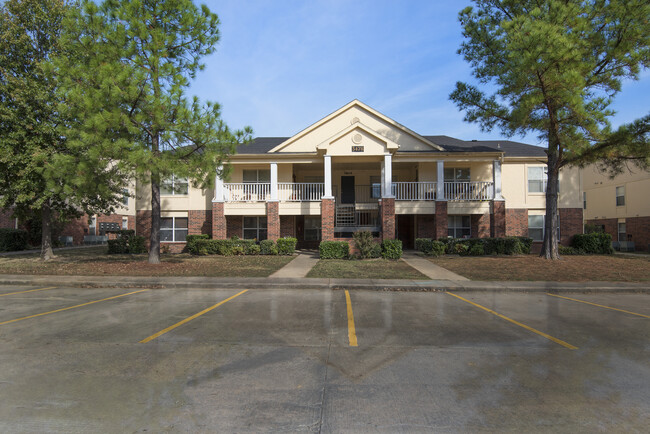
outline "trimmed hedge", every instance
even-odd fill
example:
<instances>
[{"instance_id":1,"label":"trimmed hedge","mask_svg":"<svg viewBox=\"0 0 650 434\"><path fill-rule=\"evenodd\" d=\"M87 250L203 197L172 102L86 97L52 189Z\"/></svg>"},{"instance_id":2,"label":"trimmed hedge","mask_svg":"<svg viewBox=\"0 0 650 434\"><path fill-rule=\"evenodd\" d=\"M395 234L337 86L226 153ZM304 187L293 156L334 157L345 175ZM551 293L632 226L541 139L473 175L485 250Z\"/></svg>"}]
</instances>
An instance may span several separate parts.
<instances>
[{"instance_id":1,"label":"trimmed hedge","mask_svg":"<svg viewBox=\"0 0 650 434\"><path fill-rule=\"evenodd\" d=\"M28 241L28 235L27 231L18 229L8 229L2 228L0 231L0 251L16 251L23 250L27 249Z\"/></svg>"},{"instance_id":2,"label":"trimmed hedge","mask_svg":"<svg viewBox=\"0 0 650 434\"><path fill-rule=\"evenodd\" d=\"M443 242L435 240L424 238L419 238L415 240L416 251L417 250L421 252L428 256L439 256L445 253L446 246Z\"/></svg>"},{"instance_id":3,"label":"trimmed hedge","mask_svg":"<svg viewBox=\"0 0 650 434\"><path fill-rule=\"evenodd\" d=\"M347 241L322 241L319 245L319 254L321 259L347 259L349 256L349 245Z\"/></svg>"},{"instance_id":4,"label":"trimmed hedge","mask_svg":"<svg viewBox=\"0 0 650 434\"><path fill-rule=\"evenodd\" d=\"M613 254L614 252L612 245L612 238L610 234L599 232L584 234L577 234L572 237L572 245L575 249L580 250L587 254Z\"/></svg>"},{"instance_id":5,"label":"trimmed hedge","mask_svg":"<svg viewBox=\"0 0 650 434\"><path fill-rule=\"evenodd\" d=\"M137 254L146 253L145 238L141 236L136 236L134 230L121 230L116 232L118 236L118 238L112 240L108 240L108 254Z\"/></svg>"},{"instance_id":6,"label":"trimmed hedge","mask_svg":"<svg viewBox=\"0 0 650 434\"><path fill-rule=\"evenodd\" d=\"M375 241L370 231L358 231L353 234L356 249L359 251L359 256L364 259L367 258L377 258L381 256L382 249L380 244Z\"/></svg>"},{"instance_id":7,"label":"trimmed hedge","mask_svg":"<svg viewBox=\"0 0 650 434\"><path fill-rule=\"evenodd\" d=\"M429 256L438 256L444 253L451 254L458 254L462 256L502 255L529 254L532 244L532 239L527 237L505 237L503 238L476 238L460 239L442 238L438 240L424 239L416 239L416 249Z\"/></svg>"},{"instance_id":8,"label":"trimmed hedge","mask_svg":"<svg viewBox=\"0 0 650 434\"><path fill-rule=\"evenodd\" d=\"M296 246L297 242L297 239L292 237L287 237L285 238L279 238L276 243L278 252L281 255L294 255Z\"/></svg>"},{"instance_id":9,"label":"trimmed hedge","mask_svg":"<svg viewBox=\"0 0 650 434\"><path fill-rule=\"evenodd\" d=\"M384 259L391 259L396 260L401 258L403 253L402 244L401 240L394 239L392 240L388 239L382 241L381 248L382 251L381 254Z\"/></svg>"},{"instance_id":10,"label":"trimmed hedge","mask_svg":"<svg viewBox=\"0 0 650 434\"><path fill-rule=\"evenodd\" d=\"M187 235L186 238L186 247L189 253L192 254L199 254L198 250L197 241L200 240L206 240L210 238L209 235L205 234L202 234L198 235Z\"/></svg>"},{"instance_id":11,"label":"trimmed hedge","mask_svg":"<svg viewBox=\"0 0 650 434\"><path fill-rule=\"evenodd\" d=\"M271 240L262 240L260 243L260 254L265 255L278 255L278 249L275 243Z\"/></svg>"}]
</instances>

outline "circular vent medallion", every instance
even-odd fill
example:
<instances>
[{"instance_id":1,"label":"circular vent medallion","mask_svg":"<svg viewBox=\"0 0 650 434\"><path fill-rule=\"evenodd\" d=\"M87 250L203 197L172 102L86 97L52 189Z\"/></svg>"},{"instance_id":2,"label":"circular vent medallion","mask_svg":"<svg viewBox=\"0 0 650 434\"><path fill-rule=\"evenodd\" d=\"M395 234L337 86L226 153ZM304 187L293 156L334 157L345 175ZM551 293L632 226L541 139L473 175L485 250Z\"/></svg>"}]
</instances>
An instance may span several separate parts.
<instances>
[{"instance_id":1,"label":"circular vent medallion","mask_svg":"<svg viewBox=\"0 0 650 434\"><path fill-rule=\"evenodd\" d=\"M353 124L361 122L359 121L361 120L357 117L355 117L351 119L350 123Z\"/></svg>"},{"instance_id":2,"label":"circular vent medallion","mask_svg":"<svg viewBox=\"0 0 650 434\"><path fill-rule=\"evenodd\" d=\"M358 133L353 135L352 140L355 144L357 144L361 143L362 139L362 135Z\"/></svg>"}]
</instances>

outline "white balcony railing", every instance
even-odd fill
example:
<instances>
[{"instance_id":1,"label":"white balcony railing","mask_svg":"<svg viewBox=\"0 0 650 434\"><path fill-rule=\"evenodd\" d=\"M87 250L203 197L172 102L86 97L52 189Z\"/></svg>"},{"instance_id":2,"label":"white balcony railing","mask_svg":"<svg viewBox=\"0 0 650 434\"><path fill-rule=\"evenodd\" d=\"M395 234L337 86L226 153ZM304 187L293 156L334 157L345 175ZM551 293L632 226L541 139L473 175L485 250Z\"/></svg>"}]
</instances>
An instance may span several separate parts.
<instances>
[{"instance_id":1,"label":"white balcony railing","mask_svg":"<svg viewBox=\"0 0 650 434\"><path fill-rule=\"evenodd\" d=\"M320 201L324 193L324 183L278 183L278 195L280 201L297 202L307 202Z\"/></svg>"},{"instance_id":2,"label":"white balcony railing","mask_svg":"<svg viewBox=\"0 0 650 434\"><path fill-rule=\"evenodd\" d=\"M444 182L444 191L445 199L449 201L479 201L490 200L494 198L494 193L493 182Z\"/></svg>"},{"instance_id":3,"label":"white balcony railing","mask_svg":"<svg viewBox=\"0 0 650 434\"><path fill-rule=\"evenodd\" d=\"M229 202L258 202L267 201L270 197L270 183L224 183L224 201Z\"/></svg>"},{"instance_id":4,"label":"white balcony railing","mask_svg":"<svg viewBox=\"0 0 650 434\"><path fill-rule=\"evenodd\" d=\"M435 200L436 182L392 182L392 192L396 200L412 201L429 200Z\"/></svg>"}]
</instances>

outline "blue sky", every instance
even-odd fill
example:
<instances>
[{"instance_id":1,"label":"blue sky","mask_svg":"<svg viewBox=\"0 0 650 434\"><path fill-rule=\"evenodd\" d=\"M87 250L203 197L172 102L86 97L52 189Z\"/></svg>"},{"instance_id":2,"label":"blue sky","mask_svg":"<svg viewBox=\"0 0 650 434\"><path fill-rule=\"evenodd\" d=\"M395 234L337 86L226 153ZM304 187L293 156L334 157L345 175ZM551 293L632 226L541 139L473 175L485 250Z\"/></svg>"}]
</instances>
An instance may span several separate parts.
<instances>
[{"instance_id":1,"label":"blue sky","mask_svg":"<svg viewBox=\"0 0 650 434\"><path fill-rule=\"evenodd\" d=\"M448 98L455 82L471 80L470 67L457 52L463 37L457 17L459 11L471 2L450 1L382 0L301 0L221 0L205 2L209 8L220 16L221 39L216 52L205 60L206 68L192 85L191 91L202 99L221 103L224 119L231 128L252 127L256 136L291 136L354 99L358 99L422 135L443 134L466 140L504 138L498 130L483 134L477 125L464 122L463 115ZM647 114L650 91L650 73L644 70L640 81L625 83L613 106L618 114L611 120L614 127ZM511 139L539 145L535 135Z\"/></svg>"}]
</instances>

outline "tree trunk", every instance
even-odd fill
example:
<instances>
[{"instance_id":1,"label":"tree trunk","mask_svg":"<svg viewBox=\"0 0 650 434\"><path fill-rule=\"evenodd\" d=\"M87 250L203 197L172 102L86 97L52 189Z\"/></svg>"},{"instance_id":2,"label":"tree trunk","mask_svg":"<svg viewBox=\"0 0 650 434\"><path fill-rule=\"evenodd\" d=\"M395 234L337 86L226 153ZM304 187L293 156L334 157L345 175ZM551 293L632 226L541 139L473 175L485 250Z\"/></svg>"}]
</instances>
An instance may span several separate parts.
<instances>
[{"instance_id":1,"label":"tree trunk","mask_svg":"<svg viewBox=\"0 0 650 434\"><path fill-rule=\"evenodd\" d=\"M544 232L544 239L540 256L545 258L554 260L559 259L558 244L558 198L559 176L559 159L557 151L549 146L548 161L548 173L546 193L546 212Z\"/></svg>"},{"instance_id":2,"label":"tree trunk","mask_svg":"<svg viewBox=\"0 0 650 434\"><path fill-rule=\"evenodd\" d=\"M149 264L160 264L160 217L161 213L160 198L160 180L158 174L151 174L151 191L152 195L151 204L152 211L151 220L150 245L149 252Z\"/></svg>"},{"instance_id":3,"label":"tree trunk","mask_svg":"<svg viewBox=\"0 0 650 434\"><path fill-rule=\"evenodd\" d=\"M47 261L52 259L55 257L52 248L52 244L51 211L49 202L44 202L42 209L42 231L41 254L41 261Z\"/></svg>"}]
</instances>

